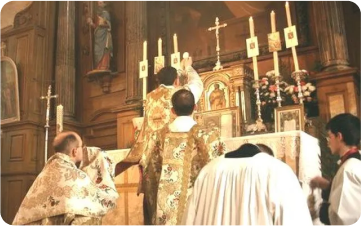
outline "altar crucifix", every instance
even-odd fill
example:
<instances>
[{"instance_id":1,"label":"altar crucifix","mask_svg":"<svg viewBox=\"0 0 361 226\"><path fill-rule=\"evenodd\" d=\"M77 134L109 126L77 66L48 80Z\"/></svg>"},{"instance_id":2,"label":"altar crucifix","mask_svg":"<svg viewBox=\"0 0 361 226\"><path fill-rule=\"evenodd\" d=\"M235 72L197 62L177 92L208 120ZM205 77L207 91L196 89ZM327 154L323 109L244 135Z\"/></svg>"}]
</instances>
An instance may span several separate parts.
<instances>
[{"instance_id":1,"label":"altar crucifix","mask_svg":"<svg viewBox=\"0 0 361 226\"><path fill-rule=\"evenodd\" d=\"M217 43L216 47L217 57L217 61L215 67L214 66L213 71L217 71L223 69L223 67L221 65L219 51L220 53L219 38L219 29L227 26L227 24L225 23L221 25L220 25L218 16L217 18L216 16L215 24L216 26L208 28L208 32L209 31L215 30Z\"/></svg>"},{"instance_id":2,"label":"altar crucifix","mask_svg":"<svg viewBox=\"0 0 361 226\"><path fill-rule=\"evenodd\" d=\"M59 96L57 95L51 95L51 85L49 85L47 93L47 96L41 96L40 98L41 100L46 99L47 101L46 118L46 123L44 127L45 127L45 150L44 157L45 161L44 164L46 163L47 159L48 135L49 122L50 106L50 101L52 98L56 98Z\"/></svg>"}]
</instances>

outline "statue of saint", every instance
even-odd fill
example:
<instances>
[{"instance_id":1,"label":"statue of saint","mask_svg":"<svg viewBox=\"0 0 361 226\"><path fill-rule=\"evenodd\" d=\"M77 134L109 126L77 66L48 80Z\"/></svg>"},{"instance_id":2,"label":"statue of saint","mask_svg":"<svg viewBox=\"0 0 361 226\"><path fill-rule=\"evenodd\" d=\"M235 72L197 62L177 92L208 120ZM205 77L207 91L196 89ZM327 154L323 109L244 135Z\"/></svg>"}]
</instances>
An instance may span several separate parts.
<instances>
[{"instance_id":1,"label":"statue of saint","mask_svg":"<svg viewBox=\"0 0 361 226\"><path fill-rule=\"evenodd\" d=\"M219 84L215 83L217 84L214 84L214 89L211 93L209 97L210 107L211 105L211 110L213 110L222 109L226 107L226 103L224 90L219 88Z\"/></svg>"},{"instance_id":2,"label":"statue of saint","mask_svg":"<svg viewBox=\"0 0 361 226\"><path fill-rule=\"evenodd\" d=\"M94 70L110 70L110 61L113 54L113 47L111 31L111 27L110 16L109 12L105 8L107 4L102 1L98 1L97 4L98 5L97 10L97 16L94 24L92 18L88 18L87 22L94 30L93 57L94 55Z\"/></svg>"}]
</instances>

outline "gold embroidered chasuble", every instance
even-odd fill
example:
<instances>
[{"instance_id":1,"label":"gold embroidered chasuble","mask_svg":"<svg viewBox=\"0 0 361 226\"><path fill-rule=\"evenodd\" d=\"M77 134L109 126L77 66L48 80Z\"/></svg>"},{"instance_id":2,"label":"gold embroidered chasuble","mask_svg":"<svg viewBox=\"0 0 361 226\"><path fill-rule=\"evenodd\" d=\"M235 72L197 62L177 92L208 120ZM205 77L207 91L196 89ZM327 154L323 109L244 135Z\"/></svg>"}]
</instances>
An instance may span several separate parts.
<instances>
[{"instance_id":1,"label":"gold embroidered chasuble","mask_svg":"<svg viewBox=\"0 0 361 226\"><path fill-rule=\"evenodd\" d=\"M24 199L14 219L13 224L17 225L22 224L53 224L60 225L79 224L92 225L101 224L101 218L110 210L116 207L116 200L118 196L113 180L114 172L114 168L109 158L98 148L88 148L84 153L84 160L80 166L84 171L77 168L68 155L60 153L56 153L49 159L41 173L37 177Z\"/></svg>"},{"instance_id":2,"label":"gold embroidered chasuble","mask_svg":"<svg viewBox=\"0 0 361 226\"><path fill-rule=\"evenodd\" d=\"M219 138L218 132L214 131L207 134L196 125L188 132L169 132L168 128L163 129L160 133L160 140L153 144L154 148L152 153L146 161L144 166L143 185L145 201L144 203L147 213L144 215L149 217L149 222L159 225L160 224L174 225L180 223L188 197L192 190L195 179L202 168L212 159L222 154L225 149L225 144Z\"/></svg>"},{"instance_id":3,"label":"gold embroidered chasuble","mask_svg":"<svg viewBox=\"0 0 361 226\"><path fill-rule=\"evenodd\" d=\"M145 106L145 115L143 125L140 133L135 143L131 149L128 155L122 162L126 163L137 164L141 161L143 154L147 154L152 147L151 146L159 135L159 131L167 126L175 119L175 115L171 111L172 106L171 102L171 98L174 92L180 89L169 86L167 87L162 85L148 94L147 95Z\"/></svg>"}]
</instances>

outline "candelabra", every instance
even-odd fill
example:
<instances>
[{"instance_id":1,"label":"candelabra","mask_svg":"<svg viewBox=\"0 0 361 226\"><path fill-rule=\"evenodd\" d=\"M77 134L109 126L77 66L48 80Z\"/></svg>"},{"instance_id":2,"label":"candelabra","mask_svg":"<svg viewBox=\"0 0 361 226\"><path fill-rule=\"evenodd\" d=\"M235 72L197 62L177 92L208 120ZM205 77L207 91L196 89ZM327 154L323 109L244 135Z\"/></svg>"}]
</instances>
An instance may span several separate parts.
<instances>
[{"instance_id":1,"label":"candelabra","mask_svg":"<svg viewBox=\"0 0 361 226\"><path fill-rule=\"evenodd\" d=\"M307 71L305 70L300 70L298 71L294 71L291 76L292 76L293 79L297 82L298 92L298 96L300 104L303 104L303 97L301 84L301 80L305 78L307 74Z\"/></svg>"},{"instance_id":2,"label":"candelabra","mask_svg":"<svg viewBox=\"0 0 361 226\"><path fill-rule=\"evenodd\" d=\"M261 103L260 99L259 84L260 81L259 80L255 80L255 86L254 86L256 90L256 99L257 111L258 117L257 122L263 122L261 115Z\"/></svg>"},{"instance_id":3,"label":"candelabra","mask_svg":"<svg viewBox=\"0 0 361 226\"><path fill-rule=\"evenodd\" d=\"M280 84L281 75L279 74L275 74L275 72L273 71L269 72L271 73L271 77L274 77L275 79L276 91L277 93L276 100L278 104L278 107L281 107L281 104L282 100L280 92L280 88L279 84Z\"/></svg>"}]
</instances>

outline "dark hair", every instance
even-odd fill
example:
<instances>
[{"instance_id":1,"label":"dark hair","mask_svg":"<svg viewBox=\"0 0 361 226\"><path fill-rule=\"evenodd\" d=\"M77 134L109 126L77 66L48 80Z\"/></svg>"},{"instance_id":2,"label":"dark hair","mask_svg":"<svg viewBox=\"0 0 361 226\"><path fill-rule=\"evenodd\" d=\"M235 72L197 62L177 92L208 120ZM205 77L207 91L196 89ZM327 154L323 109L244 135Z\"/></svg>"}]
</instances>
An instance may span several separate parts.
<instances>
[{"instance_id":1,"label":"dark hair","mask_svg":"<svg viewBox=\"0 0 361 226\"><path fill-rule=\"evenodd\" d=\"M69 154L71 150L71 145L75 144L78 145L78 142L77 137L73 134L68 134L70 135L66 135L59 143L54 144L54 148L55 152L60 152L65 154Z\"/></svg>"},{"instance_id":2,"label":"dark hair","mask_svg":"<svg viewBox=\"0 0 361 226\"><path fill-rule=\"evenodd\" d=\"M334 134L337 135L337 133L341 133L345 144L351 146L355 145L359 145L360 139L360 128L361 124L359 118L353 115L348 113L343 113L345 114L339 114L334 117L328 122L326 126L326 130L330 131Z\"/></svg>"},{"instance_id":3,"label":"dark hair","mask_svg":"<svg viewBox=\"0 0 361 226\"><path fill-rule=\"evenodd\" d=\"M193 93L188 90L184 89L181 89L174 93L171 100L172 102L173 108L177 116L186 116L191 115L194 109L195 103L195 99Z\"/></svg>"},{"instance_id":4,"label":"dark hair","mask_svg":"<svg viewBox=\"0 0 361 226\"><path fill-rule=\"evenodd\" d=\"M259 143L255 144L258 146L261 151L266 153L272 156L274 156L273 150L268 146L264 144Z\"/></svg>"},{"instance_id":5,"label":"dark hair","mask_svg":"<svg viewBox=\"0 0 361 226\"><path fill-rule=\"evenodd\" d=\"M174 68L170 66L167 66L163 68L158 72L157 76L159 84L169 85L173 85L173 84L177 77L177 70Z\"/></svg>"}]
</instances>

